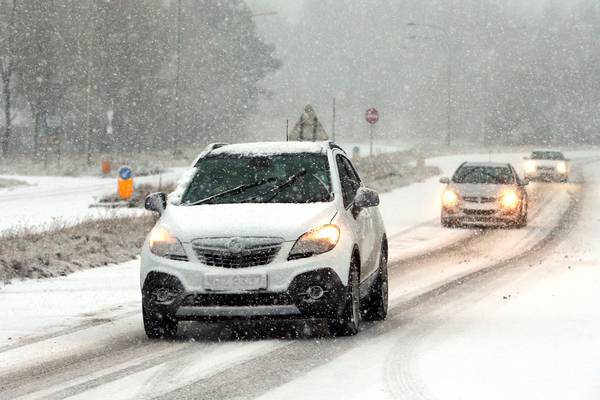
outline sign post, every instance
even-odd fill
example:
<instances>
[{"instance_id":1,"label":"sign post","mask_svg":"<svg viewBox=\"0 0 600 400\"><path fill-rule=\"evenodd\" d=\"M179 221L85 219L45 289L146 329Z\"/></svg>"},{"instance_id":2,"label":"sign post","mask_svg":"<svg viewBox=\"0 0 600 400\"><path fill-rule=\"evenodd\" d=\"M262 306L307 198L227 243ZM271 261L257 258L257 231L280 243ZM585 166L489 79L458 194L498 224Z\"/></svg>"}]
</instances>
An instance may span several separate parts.
<instances>
[{"instance_id":1,"label":"sign post","mask_svg":"<svg viewBox=\"0 0 600 400\"><path fill-rule=\"evenodd\" d=\"M379 120L379 113L377 109L373 108L369 108L366 112L365 115L365 119L369 125L370 129L370 156L374 155L373 154L373 130L374 124L376 124Z\"/></svg>"}]
</instances>

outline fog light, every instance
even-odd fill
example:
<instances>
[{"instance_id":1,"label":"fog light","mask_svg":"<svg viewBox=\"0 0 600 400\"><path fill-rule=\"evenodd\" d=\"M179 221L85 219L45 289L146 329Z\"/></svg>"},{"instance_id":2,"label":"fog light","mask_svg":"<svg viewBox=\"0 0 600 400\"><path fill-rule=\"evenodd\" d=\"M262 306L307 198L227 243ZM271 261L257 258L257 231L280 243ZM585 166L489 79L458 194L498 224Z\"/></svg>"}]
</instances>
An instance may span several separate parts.
<instances>
[{"instance_id":1,"label":"fog light","mask_svg":"<svg viewBox=\"0 0 600 400\"><path fill-rule=\"evenodd\" d=\"M318 300L322 298L325 292L321 286L312 286L308 288L307 294L311 300Z\"/></svg>"},{"instance_id":2,"label":"fog light","mask_svg":"<svg viewBox=\"0 0 600 400\"><path fill-rule=\"evenodd\" d=\"M177 293L172 291L168 288L156 288L152 293L152 297L155 302L160 303L167 303L171 302L176 299Z\"/></svg>"}]
</instances>

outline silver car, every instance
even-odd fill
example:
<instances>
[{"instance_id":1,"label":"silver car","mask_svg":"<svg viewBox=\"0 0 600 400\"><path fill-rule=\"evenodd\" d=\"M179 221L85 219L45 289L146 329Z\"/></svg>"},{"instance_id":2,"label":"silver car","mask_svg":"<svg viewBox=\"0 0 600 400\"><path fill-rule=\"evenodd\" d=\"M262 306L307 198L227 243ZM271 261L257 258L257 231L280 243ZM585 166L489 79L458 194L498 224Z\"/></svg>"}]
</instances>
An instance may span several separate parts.
<instances>
[{"instance_id":1,"label":"silver car","mask_svg":"<svg viewBox=\"0 0 600 400\"><path fill-rule=\"evenodd\" d=\"M531 180L555 181L562 182L569 182L570 162L561 151L545 150L537 150L532 152L530 156L524 158L525 160L524 168L525 174L525 178Z\"/></svg>"},{"instance_id":2,"label":"silver car","mask_svg":"<svg viewBox=\"0 0 600 400\"><path fill-rule=\"evenodd\" d=\"M447 185L442 195L441 223L445 227L452 227L465 225L484 226L508 226L523 227L527 225L528 198L525 186L529 184L527 180L521 180L513 166L507 163L476 163L466 162L459 167L451 179L446 177L439 180L440 182Z\"/></svg>"}]
</instances>

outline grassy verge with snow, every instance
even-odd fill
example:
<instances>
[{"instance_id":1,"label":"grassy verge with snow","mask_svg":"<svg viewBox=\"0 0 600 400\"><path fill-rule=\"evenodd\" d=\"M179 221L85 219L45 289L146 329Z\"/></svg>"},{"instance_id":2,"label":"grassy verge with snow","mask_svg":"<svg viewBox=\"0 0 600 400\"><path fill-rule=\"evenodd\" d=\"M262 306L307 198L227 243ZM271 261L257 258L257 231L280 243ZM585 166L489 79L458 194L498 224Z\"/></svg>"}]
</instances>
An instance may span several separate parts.
<instances>
[{"instance_id":1,"label":"grassy verge with snow","mask_svg":"<svg viewBox=\"0 0 600 400\"><path fill-rule=\"evenodd\" d=\"M0 178L0 189L11 188L17 187L20 186L26 186L29 185L25 182L19 180L13 179L4 178Z\"/></svg>"},{"instance_id":2,"label":"grassy verge with snow","mask_svg":"<svg viewBox=\"0 0 600 400\"><path fill-rule=\"evenodd\" d=\"M16 278L42 278L60 276L82 269L97 267L130 260L136 257L147 233L155 222L155 216L141 216L143 217L113 218L82 222L73 226L57 227L45 232L30 232L24 231L13 233L0 237L0 281L6 282Z\"/></svg>"}]
</instances>

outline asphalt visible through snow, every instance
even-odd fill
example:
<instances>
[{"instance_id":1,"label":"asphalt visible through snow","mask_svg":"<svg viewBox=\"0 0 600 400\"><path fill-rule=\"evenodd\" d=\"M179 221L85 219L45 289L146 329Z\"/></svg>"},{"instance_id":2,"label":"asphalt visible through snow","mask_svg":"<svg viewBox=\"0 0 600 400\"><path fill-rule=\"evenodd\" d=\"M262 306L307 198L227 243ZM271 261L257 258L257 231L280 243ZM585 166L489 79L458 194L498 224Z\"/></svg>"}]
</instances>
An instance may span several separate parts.
<instances>
[{"instance_id":1,"label":"asphalt visible through snow","mask_svg":"<svg viewBox=\"0 0 600 400\"><path fill-rule=\"evenodd\" d=\"M497 290L528 273L569 236L570 231L581 221L581 198L587 186L579 180L570 184L533 184L530 188L530 223L526 229L515 229L456 231L457 240L419 254L404 257L398 249L396 258L390 264L390 310L388 319L381 323L363 323L360 334L347 338L329 338L321 324L296 322L269 322L201 324L197 323L182 324L178 339L171 341L150 341L144 336L139 313L131 311L96 320L85 326L73 327L17 345L0 348L0 398L87 399L99 398L123 399L138 398L193 399L366 398L429 398L428 382L423 380L419 365L422 340L438 327L452 320L456 314ZM402 232L390 239L390 245L402 244L402 235L415 232ZM417 229L429 229L426 224Z\"/></svg>"}]
</instances>

